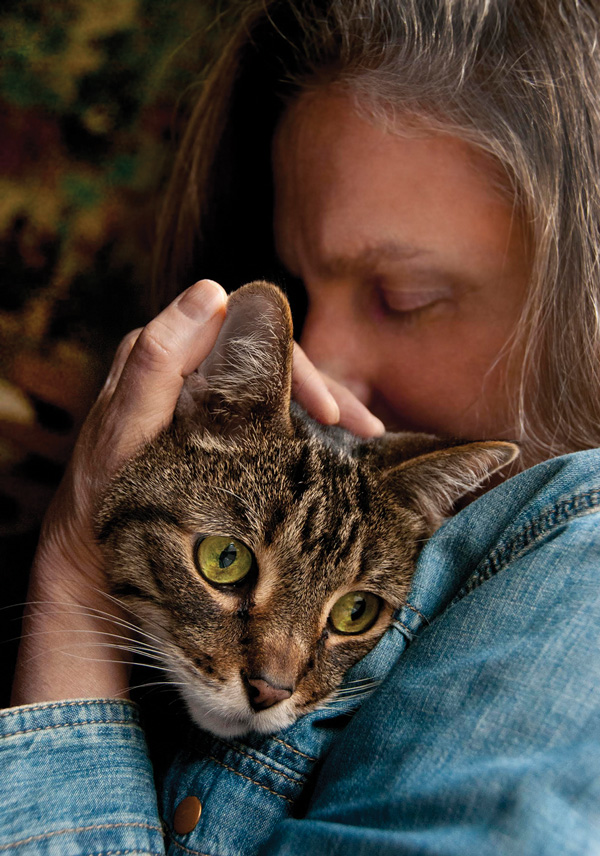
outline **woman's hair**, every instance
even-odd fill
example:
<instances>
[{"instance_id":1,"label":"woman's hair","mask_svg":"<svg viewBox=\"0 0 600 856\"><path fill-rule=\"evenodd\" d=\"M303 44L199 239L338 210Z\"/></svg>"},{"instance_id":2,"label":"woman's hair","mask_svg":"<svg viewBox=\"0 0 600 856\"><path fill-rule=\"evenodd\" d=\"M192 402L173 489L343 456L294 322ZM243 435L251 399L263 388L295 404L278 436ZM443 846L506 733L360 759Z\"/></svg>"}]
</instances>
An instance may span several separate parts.
<instances>
[{"instance_id":1,"label":"woman's hair","mask_svg":"<svg viewBox=\"0 0 600 856\"><path fill-rule=\"evenodd\" d=\"M157 293L164 302L199 276L211 276L230 288L256 277L282 278L273 247L271 153L272 136L286 105L305 89L332 84L352 95L360 112L393 128L395 117L405 115L458 136L493 155L502 168L532 245L533 271L522 315L510 344L513 374L520 373L520 391L513 404L527 458L546 456L600 445L600 193L599 189L600 97L599 9L597 0L262 0L233 7L239 19L193 111L175 165L159 227L156 272Z\"/></svg>"}]
</instances>

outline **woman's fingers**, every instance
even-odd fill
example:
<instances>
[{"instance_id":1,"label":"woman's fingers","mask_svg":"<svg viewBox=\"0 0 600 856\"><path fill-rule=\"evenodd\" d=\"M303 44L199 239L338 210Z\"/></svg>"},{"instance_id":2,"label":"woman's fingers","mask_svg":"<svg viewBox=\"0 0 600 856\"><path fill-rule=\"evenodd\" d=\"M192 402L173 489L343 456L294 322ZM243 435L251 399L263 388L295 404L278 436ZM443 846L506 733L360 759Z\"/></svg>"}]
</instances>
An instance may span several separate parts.
<instances>
[{"instance_id":1,"label":"woman's fingers","mask_svg":"<svg viewBox=\"0 0 600 856\"><path fill-rule=\"evenodd\" d=\"M203 362L212 350L225 317L227 297L221 286L210 280L202 280L186 290L143 329L132 331L120 345L104 387L82 434L80 449L85 458L94 461L100 448L102 455L102 481L144 442L153 437L171 421L185 378ZM294 349L292 388L294 397L316 419L326 424L339 424L360 436L369 437L383 433L384 426L348 389L317 370L297 344Z\"/></svg>"},{"instance_id":2,"label":"woman's fingers","mask_svg":"<svg viewBox=\"0 0 600 856\"><path fill-rule=\"evenodd\" d=\"M184 292L143 329L132 331L121 343L98 403L101 410L102 433L117 461L131 454L141 443L157 434L171 420L185 377L196 369L212 350L225 316L227 297L221 286L210 280L201 280ZM384 425L345 387L317 370L299 346L295 344L292 386L293 397L315 418L326 424L339 424L360 436L369 437L383 433Z\"/></svg>"},{"instance_id":3,"label":"woman's fingers","mask_svg":"<svg viewBox=\"0 0 600 856\"><path fill-rule=\"evenodd\" d=\"M135 336L135 332L122 344L111 373L118 377L106 415L111 421L118 420L119 424L113 426L119 435L119 457L128 455L143 441L154 436L171 421L184 378L196 369L212 350L224 318L227 298L221 286L211 280L202 280L184 292ZM125 354L129 343L131 353Z\"/></svg>"},{"instance_id":4,"label":"woman's fingers","mask_svg":"<svg viewBox=\"0 0 600 856\"><path fill-rule=\"evenodd\" d=\"M381 435L385 430L384 424L367 409L353 393L341 384L317 370L299 346L295 343L292 386L293 397L303 406L312 417L326 424L338 424L356 434L365 438Z\"/></svg>"},{"instance_id":5,"label":"woman's fingers","mask_svg":"<svg viewBox=\"0 0 600 856\"><path fill-rule=\"evenodd\" d=\"M329 391L335 398L340 410L340 417L339 424L356 435L366 438L382 435L385 431L385 425L364 406L353 393L341 384L324 374L323 379Z\"/></svg>"},{"instance_id":6,"label":"woman's fingers","mask_svg":"<svg viewBox=\"0 0 600 856\"><path fill-rule=\"evenodd\" d=\"M112 396L119 380L126 362L143 328L138 328L129 332L120 343L114 356L113 361L101 392L101 398Z\"/></svg>"},{"instance_id":7,"label":"woman's fingers","mask_svg":"<svg viewBox=\"0 0 600 856\"><path fill-rule=\"evenodd\" d=\"M321 374L312 363L298 344L294 342L292 385L292 396L312 417L325 424L337 424L340 420L340 410L337 402L325 383Z\"/></svg>"}]
</instances>

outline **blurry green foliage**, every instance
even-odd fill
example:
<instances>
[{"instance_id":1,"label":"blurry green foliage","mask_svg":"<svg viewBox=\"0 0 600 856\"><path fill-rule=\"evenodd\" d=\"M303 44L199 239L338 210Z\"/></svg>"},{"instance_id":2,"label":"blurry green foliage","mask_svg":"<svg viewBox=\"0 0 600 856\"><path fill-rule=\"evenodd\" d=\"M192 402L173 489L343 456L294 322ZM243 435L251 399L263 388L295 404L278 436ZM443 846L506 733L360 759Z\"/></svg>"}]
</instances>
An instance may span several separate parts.
<instances>
[{"instance_id":1,"label":"blurry green foliage","mask_svg":"<svg viewBox=\"0 0 600 856\"><path fill-rule=\"evenodd\" d=\"M0 8L0 258L2 277L0 284L0 362L6 363L19 347L46 348L57 338L75 340L88 349L109 350L125 330L144 319L144 295L148 281L154 219L161 182L173 152L172 133L178 129L178 107L192 98L215 43L214 19L228 4L220 0L35 0L4 0Z\"/></svg>"}]
</instances>

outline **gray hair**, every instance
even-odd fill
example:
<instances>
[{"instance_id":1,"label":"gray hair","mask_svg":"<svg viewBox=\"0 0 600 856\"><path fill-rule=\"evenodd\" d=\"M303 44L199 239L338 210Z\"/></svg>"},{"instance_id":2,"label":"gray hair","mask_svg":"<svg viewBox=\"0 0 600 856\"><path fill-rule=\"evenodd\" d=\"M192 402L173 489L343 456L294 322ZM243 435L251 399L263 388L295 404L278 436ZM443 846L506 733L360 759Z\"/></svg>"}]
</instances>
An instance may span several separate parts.
<instances>
[{"instance_id":1,"label":"gray hair","mask_svg":"<svg viewBox=\"0 0 600 856\"><path fill-rule=\"evenodd\" d=\"M599 153L600 137L600 62L598 52L600 11L594 0L263 0L243 4L244 14L225 47L192 114L167 197L160 232L158 263L164 281L183 289L193 269L236 285L254 276L277 276L271 232L270 142L285 105L306 88L334 84L353 93L359 110L376 122L394 123L396 115L410 115L427 125L453 133L492 155L502 168L531 241L533 271L521 318L509 345L514 371L521 379L513 407L527 461L600 445L600 231Z\"/></svg>"}]
</instances>

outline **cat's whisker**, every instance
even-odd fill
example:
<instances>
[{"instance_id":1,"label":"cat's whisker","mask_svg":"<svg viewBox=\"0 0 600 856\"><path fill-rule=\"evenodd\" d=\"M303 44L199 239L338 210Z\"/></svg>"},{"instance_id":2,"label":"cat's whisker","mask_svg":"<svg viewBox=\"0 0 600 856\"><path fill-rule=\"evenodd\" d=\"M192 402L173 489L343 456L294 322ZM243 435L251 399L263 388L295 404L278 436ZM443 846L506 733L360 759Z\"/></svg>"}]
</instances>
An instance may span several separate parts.
<instances>
[{"instance_id":1,"label":"cat's whisker","mask_svg":"<svg viewBox=\"0 0 600 856\"><path fill-rule=\"evenodd\" d=\"M53 649L53 652L57 653L77 659L87 660L91 662L109 662L124 665L127 663L126 658L98 658L90 657L74 652L69 648L64 646ZM133 647L127 647L108 642L85 643L81 643L87 648L96 647L103 647L111 651L124 650L145 658L149 655L143 650L137 650ZM156 666L151 663L133 661L130 665L137 665L152 668L156 668L162 671L172 671L176 674L173 670L163 667L161 659L161 666ZM33 662L47 654L47 651L41 651L35 655L27 657L27 663ZM61 631L45 631L48 633L55 633ZM38 635L45 635L42 632Z\"/></svg>"},{"instance_id":2,"label":"cat's whisker","mask_svg":"<svg viewBox=\"0 0 600 856\"><path fill-rule=\"evenodd\" d=\"M108 638L121 640L133 643L134 639L132 636L115 633L108 629L99 630L87 628L73 628L68 630L69 633L78 634L89 634L93 636L99 636L103 638ZM15 639L22 638L49 635L66 632L63 628L54 628L54 629L30 631L25 632ZM137 640L136 644L142 645L152 651L159 651L160 649L142 640ZM64 614L59 612L58 614Z\"/></svg>"},{"instance_id":3,"label":"cat's whisker","mask_svg":"<svg viewBox=\"0 0 600 856\"><path fill-rule=\"evenodd\" d=\"M330 700L331 705L333 706L337 704L341 705L346 703L351 702L355 699L359 699L370 693L367 692L358 693L344 697L336 697Z\"/></svg>"},{"instance_id":4,"label":"cat's whisker","mask_svg":"<svg viewBox=\"0 0 600 856\"><path fill-rule=\"evenodd\" d=\"M370 681L359 685L353 686L344 686L337 688L334 692L338 695L342 695L351 694L364 691L369 690L378 686L379 682L375 681Z\"/></svg>"},{"instance_id":5,"label":"cat's whisker","mask_svg":"<svg viewBox=\"0 0 600 856\"><path fill-rule=\"evenodd\" d=\"M46 611L46 615L75 615L86 616L110 623L125 630L131 630L134 635L143 637L159 644L164 644L163 640L135 624L131 623L126 620L97 609L67 602L55 601L31 601L37 605L54 605L68 607L61 610Z\"/></svg>"},{"instance_id":6,"label":"cat's whisker","mask_svg":"<svg viewBox=\"0 0 600 856\"><path fill-rule=\"evenodd\" d=\"M94 588L94 591L101 596L119 606L126 611L138 617L134 610L129 605L124 603L123 600L108 592L104 590L98 588Z\"/></svg>"},{"instance_id":7,"label":"cat's whisker","mask_svg":"<svg viewBox=\"0 0 600 856\"><path fill-rule=\"evenodd\" d=\"M100 611L96 611L100 614L103 614L107 616L107 620L111 620L116 624L120 626L124 629L129 629L137 635L141 635L158 643L162 643L162 640L157 636L151 633L147 630L143 628L138 624L135 624L126 620L121 617L115 617L110 615L110 613L103 613Z\"/></svg>"},{"instance_id":8,"label":"cat's whisker","mask_svg":"<svg viewBox=\"0 0 600 856\"><path fill-rule=\"evenodd\" d=\"M223 487L214 485L216 486L213 487L217 490L228 494L240 502L244 506L250 517L254 520L258 522L256 515L256 510L248 501L238 494L231 490Z\"/></svg>"},{"instance_id":9,"label":"cat's whisker","mask_svg":"<svg viewBox=\"0 0 600 856\"><path fill-rule=\"evenodd\" d=\"M106 640L94 641L89 642L85 641L81 643L87 648L100 647L113 650L123 650L145 658L159 662L161 666L156 666L150 663L145 662L139 665L144 665L150 668L160 668L164 671L168 671L175 672L164 665L164 653L159 649L149 646L145 643L133 642L129 637L121 636L116 634L104 633ZM61 633L61 630L50 630L27 634L23 636L40 636ZM84 630L72 630L73 633L89 634L96 635L96 631ZM128 643L124 645L117 641L112 641L113 639Z\"/></svg>"},{"instance_id":10,"label":"cat's whisker","mask_svg":"<svg viewBox=\"0 0 600 856\"><path fill-rule=\"evenodd\" d=\"M146 662L145 660L132 660L131 665L145 670L150 669L157 671L166 675L166 676L171 675L180 676L177 671L164 666ZM174 679L167 677L166 683L172 684L181 683L180 681L175 681ZM96 660L99 662L121 662L119 661L113 661L104 658ZM80 656L81 659L88 659L93 661L93 658ZM138 652L132 651L133 655Z\"/></svg>"},{"instance_id":11,"label":"cat's whisker","mask_svg":"<svg viewBox=\"0 0 600 856\"><path fill-rule=\"evenodd\" d=\"M335 691L339 693L342 692L353 692L359 690L363 688L370 688L379 685L380 681L371 678L369 679L363 679L362 681L351 684L344 684Z\"/></svg>"},{"instance_id":12,"label":"cat's whisker","mask_svg":"<svg viewBox=\"0 0 600 856\"><path fill-rule=\"evenodd\" d=\"M341 694L343 695L335 694L331 699L331 703L345 703L351 701L356 698L360 698L371 693L372 690L362 690L355 693Z\"/></svg>"},{"instance_id":13,"label":"cat's whisker","mask_svg":"<svg viewBox=\"0 0 600 856\"><path fill-rule=\"evenodd\" d=\"M144 668L153 669L159 671L167 675L174 675L179 678L180 673L175 670L164 667L160 665L150 664L143 662L139 662L134 665L136 665ZM175 680L169 679L170 682L175 683Z\"/></svg>"},{"instance_id":14,"label":"cat's whisker","mask_svg":"<svg viewBox=\"0 0 600 856\"><path fill-rule=\"evenodd\" d=\"M87 659L81 655L77 655L69 648L64 646L51 649L52 654L60 654L76 658ZM31 655L27 658L26 663L32 663L41 658L48 655L48 650L43 650L34 655ZM105 660L98 660L98 662L112 662L124 665L127 663L124 657L123 659ZM114 646L108 645L106 646L114 650Z\"/></svg>"},{"instance_id":15,"label":"cat's whisker","mask_svg":"<svg viewBox=\"0 0 600 856\"><path fill-rule=\"evenodd\" d=\"M66 607L63 614L73 614L88 615L91 617L97 617L101 620L106 620L145 635L157 641L162 641L157 637L147 631L140 628L138 624L130 622L122 616L117 616L112 613L93 607L75 603L68 601L31 601L30 603L34 605L42 605L61 606ZM98 593L103 594L110 600L120 607L125 609L132 614L139 618L132 610L124 605L120 600L100 591L95 589ZM60 610L56 612L47 614L61 614Z\"/></svg>"},{"instance_id":16,"label":"cat's whisker","mask_svg":"<svg viewBox=\"0 0 600 856\"><path fill-rule=\"evenodd\" d=\"M114 603L124 610L130 613L138 622L142 621L142 618L131 605L125 604L123 600L107 592L97 589L96 591L102 596ZM143 633L159 641L158 637L153 637L148 631L142 630L137 623L129 625L133 627L137 627L138 631Z\"/></svg>"},{"instance_id":17,"label":"cat's whisker","mask_svg":"<svg viewBox=\"0 0 600 856\"><path fill-rule=\"evenodd\" d=\"M247 507L249 504L243 497L231 490L220 486L215 486L215 489L228 494L233 497L239 501Z\"/></svg>"},{"instance_id":18,"label":"cat's whisker","mask_svg":"<svg viewBox=\"0 0 600 856\"><path fill-rule=\"evenodd\" d=\"M155 660L162 664L163 658L157 654L149 652L143 649L134 646L111 643L94 642L92 643L84 643L87 648L100 647L118 650L126 651L146 658ZM150 663L143 663L150 668L161 668L161 666L156 666Z\"/></svg>"},{"instance_id":19,"label":"cat's whisker","mask_svg":"<svg viewBox=\"0 0 600 856\"><path fill-rule=\"evenodd\" d=\"M326 707L333 707L337 704L344 704L352 701L356 699L360 699L369 694L380 685L380 681L372 679L365 679L354 686L344 686L333 691L327 700Z\"/></svg>"},{"instance_id":20,"label":"cat's whisker","mask_svg":"<svg viewBox=\"0 0 600 856\"><path fill-rule=\"evenodd\" d=\"M134 650L149 657L159 660L163 660L163 654L161 650L142 642L135 642L136 647L132 647L133 640L129 637L104 631L98 632L93 630L85 629L72 629L68 633L79 634L89 634L93 637L100 635L104 641L92 642L84 642L88 648L94 645L117 648L121 647L125 650ZM51 630L28 632L24 633L19 637L15 637L15 641L20 638L22 639L56 635L64 632L61 628ZM109 640L120 640L130 644L126 647Z\"/></svg>"},{"instance_id":21,"label":"cat's whisker","mask_svg":"<svg viewBox=\"0 0 600 856\"><path fill-rule=\"evenodd\" d=\"M341 711L336 711L336 717L341 717L345 716L349 718L352 716L354 711L350 710L350 711L343 710ZM328 711L333 709L334 706L324 705L319 707L315 708L316 710L321 711Z\"/></svg>"},{"instance_id":22,"label":"cat's whisker","mask_svg":"<svg viewBox=\"0 0 600 856\"><path fill-rule=\"evenodd\" d=\"M171 693L172 697L168 703L168 707L176 706L180 707L182 702L182 694L180 693L178 694L172 694Z\"/></svg>"},{"instance_id":23,"label":"cat's whisker","mask_svg":"<svg viewBox=\"0 0 600 856\"><path fill-rule=\"evenodd\" d=\"M60 653L73 659L89 662L104 663L111 663L124 665L125 661L121 659L89 657L83 654L79 654L63 648L61 649L55 649L60 652Z\"/></svg>"},{"instance_id":24,"label":"cat's whisker","mask_svg":"<svg viewBox=\"0 0 600 856\"><path fill-rule=\"evenodd\" d=\"M334 709L335 705L330 701L324 701L319 704L315 706L314 711L328 711Z\"/></svg>"},{"instance_id":25,"label":"cat's whisker","mask_svg":"<svg viewBox=\"0 0 600 856\"><path fill-rule=\"evenodd\" d=\"M61 653L74 659L89 662L123 664L122 660L118 659L88 656L63 649L59 649ZM130 664L144 668L154 668L162 672L170 671L154 665L142 662L134 662ZM166 685L181 686L185 686L185 682L172 680L170 678L163 682ZM118 692L122 692L125 690L121 690Z\"/></svg>"},{"instance_id":26,"label":"cat's whisker","mask_svg":"<svg viewBox=\"0 0 600 856\"><path fill-rule=\"evenodd\" d=\"M149 687L156 687L171 688L179 686L185 686L184 682L180 681L178 682L168 680L170 681L152 681L134 684L129 688L132 690L137 690Z\"/></svg>"},{"instance_id":27,"label":"cat's whisker","mask_svg":"<svg viewBox=\"0 0 600 856\"><path fill-rule=\"evenodd\" d=\"M137 639L131 637L109 632L110 631L102 631L101 636L108 640L119 640L126 643L131 646L135 646L138 650L146 652L148 655L157 656L163 656L163 649L148 643L143 640ZM96 634L96 631L88 630L78 630L73 632Z\"/></svg>"},{"instance_id":28,"label":"cat's whisker","mask_svg":"<svg viewBox=\"0 0 600 856\"><path fill-rule=\"evenodd\" d=\"M159 670L163 672L176 675L180 674L177 670L166 665L163 658L157 656L150 658L146 651L129 646L121 645L115 645L99 643L94 643L86 647L105 647L114 650L123 650L143 659L131 663L146 668ZM157 662L148 662L148 659L153 659Z\"/></svg>"},{"instance_id":29,"label":"cat's whisker","mask_svg":"<svg viewBox=\"0 0 600 856\"><path fill-rule=\"evenodd\" d=\"M91 617L97 617L121 624L137 631L137 625L134 624L121 617L97 608L76 603L69 601L50 601L40 600L38 601L30 601L30 605L43 606L54 606L65 607L65 609L46 613L47 614L74 614L87 615Z\"/></svg>"},{"instance_id":30,"label":"cat's whisker","mask_svg":"<svg viewBox=\"0 0 600 856\"><path fill-rule=\"evenodd\" d=\"M347 689L346 691L342 690L335 691L332 695L332 699L343 701L370 693L379 685L377 684L372 684L374 685L362 687L354 690Z\"/></svg>"},{"instance_id":31,"label":"cat's whisker","mask_svg":"<svg viewBox=\"0 0 600 856\"><path fill-rule=\"evenodd\" d=\"M164 657L161 651L157 649L154 649L144 645L121 644L109 642L105 643L100 642L96 643L92 643L90 644L105 645L137 653L147 658L161 662L163 662Z\"/></svg>"}]
</instances>

